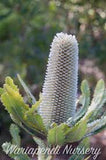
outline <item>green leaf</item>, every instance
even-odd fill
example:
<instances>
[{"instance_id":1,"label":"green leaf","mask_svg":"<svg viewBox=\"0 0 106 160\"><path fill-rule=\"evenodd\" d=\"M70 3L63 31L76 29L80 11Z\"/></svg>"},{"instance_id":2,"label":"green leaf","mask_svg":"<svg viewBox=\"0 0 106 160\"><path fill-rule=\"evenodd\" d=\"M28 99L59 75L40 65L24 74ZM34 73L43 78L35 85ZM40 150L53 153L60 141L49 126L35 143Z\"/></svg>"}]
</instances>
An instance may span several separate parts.
<instances>
[{"instance_id":1,"label":"green leaf","mask_svg":"<svg viewBox=\"0 0 106 160\"><path fill-rule=\"evenodd\" d=\"M23 87L28 97L29 102L33 102L31 103L34 104L36 103L36 99L35 98L32 94L27 86L20 76L21 75L17 74L18 79Z\"/></svg>"},{"instance_id":2,"label":"green leaf","mask_svg":"<svg viewBox=\"0 0 106 160\"><path fill-rule=\"evenodd\" d=\"M80 108L79 110L76 114L74 118L69 118L67 122L67 123L69 126L73 126L76 122L80 120L87 111L88 107L89 107L90 99L90 91L89 86L87 80L83 80L81 84L81 88L82 94L79 99L78 101L81 105L82 104L81 110Z\"/></svg>"},{"instance_id":3,"label":"green leaf","mask_svg":"<svg viewBox=\"0 0 106 160\"><path fill-rule=\"evenodd\" d=\"M85 117L90 117L93 113L94 110L95 112L99 109L101 108L99 107L102 107L106 100L106 98L104 98L105 90L105 85L103 80L99 80L97 84L95 89L93 98L90 106L89 107L87 112L84 117L87 118Z\"/></svg>"},{"instance_id":4,"label":"green leaf","mask_svg":"<svg viewBox=\"0 0 106 160\"><path fill-rule=\"evenodd\" d=\"M95 112L92 113L92 117L91 115L89 122L90 120L90 122L96 119L97 117L98 119L98 115L102 112L102 109L101 109L104 104L106 101L106 88L103 95L103 96L99 105L96 107Z\"/></svg>"},{"instance_id":5,"label":"green leaf","mask_svg":"<svg viewBox=\"0 0 106 160\"><path fill-rule=\"evenodd\" d=\"M7 84L5 84L4 87L6 91L6 95L5 92L1 97L1 99L3 103L6 107L6 108L9 112L11 115L14 107L15 111L16 109L18 114L23 120L24 114L29 108L29 106L28 105L24 103L24 101L22 97L19 93L20 92L16 91L13 89Z\"/></svg>"},{"instance_id":6,"label":"green leaf","mask_svg":"<svg viewBox=\"0 0 106 160\"><path fill-rule=\"evenodd\" d=\"M62 125L56 126L53 128L49 130L48 135L48 143L52 145L63 145L65 143L65 139L64 130L65 124L60 124Z\"/></svg>"},{"instance_id":7,"label":"green leaf","mask_svg":"<svg viewBox=\"0 0 106 160\"><path fill-rule=\"evenodd\" d=\"M45 148L46 150L46 146L43 140L39 138L34 136L33 138L35 142L36 142L39 147L40 145L40 148Z\"/></svg>"},{"instance_id":8,"label":"green leaf","mask_svg":"<svg viewBox=\"0 0 106 160\"><path fill-rule=\"evenodd\" d=\"M70 129L66 135L66 140L67 144L69 142L75 142L81 140L84 135L86 134L87 126L87 119L85 120L81 119L83 120L80 120L80 121L76 123L76 125L71 128Z\"/></svg>"},{"instance_id":9,"label":"green leaf","mask_svg":"<svg viewBox=\"0 0 106 160\"><path fill-rule=\"evenodd\" d=\"M36 103L32 105L28 112L31 113L37 112L38 110L39 105L40 107L41 99L41 95L40 98L37 102L36 100Z\"/></svg>"},{"instance_id":10,"label":"green leaf","mask_svg":"<svg viewBox=\"0 0 106 160\"><path fill-rule=\"evenodd\" d=\"M94 97L92 101L92 103L94 103L99 104L101 99L102 99L103 95L104 95L105 85L103 80L99 80L96 86L94 93Z\"/></svg>"},{"instance_id":11,"label":"green leaf","mask_svg":"<svg viewBox=\"0 0 106 160\"><path fill-rule=\"evenodd\" d=\"M30 110L26 112L24 118L25 122L29 125L27 126L30 126L30 128L38 130L43 133L46 134L47 134L47 132L43 123L42 117L37 113L35 112L30 112Z\"/></svg>"},{"instance_id":12,"label":"green leaf","mask_svg":"<svg viewBox=\"0 0 106 160\"><path fill-rule=\"evenodd\" d=\"M1 100L6 109L10 115L12 119L15 123L20 124L20 120L19 119L16 115L13 109L11 99L10 99L8 94L6 93L5 93L1 95Z\"/></svg>"},{"instance_id":13,"label":"green leaf","mask_svg":"<svg viewBox=\"0 0 106 160\"><path fill-rule=\"evenodd\" d=\"M103 80L99 80L97 84L95 89L93 98L91 104L89 108L89 112L91 109L91 111L98 108L96 107L99 106L101 103L102 98L103 100L105 89L105 85Z\"/></svg>"},{"instance_id":14,"label":"green leaf","mask_svg":"<svg viewBox=\"0 0 106 160\"><path fill-rule=\"evenodd\" d=\"M39 131L45 133L43 134L47 134L47 131L44 125L42 117L37 113L37 110L40 104L41 100L41 99L38 101L33 105L32 106L25 114L24 119L26 122L31 128L39 130Z\"/></svg>"},{"instance_id":15,"label":"green leaf","mask_svg":"<svg viewBox=\"0 0 106 160\"><path fill-rule=\"evenodd\" d=\"M81 149L80 150L84 149L84 153L85 153L86 149L88 149L90 147L89 138L84 138L86 139L83 139L77 147ZM74 156L73 154L69 159L70 160L80 160L84 159L85 155L85 154L81 153L83 154L78 154L76 149Z\"/></svg>"},{"instance_id":16,"label":"green leaf","mask_svg":"<svg viewBox=\"0 0 106 160\"><path fill-rule=\"evenodd\" d=\"M7 84L5 84L4 87L5 92L1 95L1 100L6 109L9 113L13 121L20 126L24 119L24 115L25 113L29 108L29 106L28 105L24 103L24 101L22 97L19 93L19 92L13 89Z\"/></svg>"},{"instance_id":17,"label":"green leaf","mask_svg":"<svg viewBox=\"0 0 106 160\"><path fill-rule=\"evenodd\" d=\"M78 111L76 115L77 119L78 119L83 116L86 112L90 103L90 91L88 83L86 80L83 80L81 86L82 95L81 95L79 99L79 103L82 104L82 108Z\"/></svg>"},{"instance_id":18,"label":"green leaf","mask_svg":"<svg viewBox=\"0 0 106 160\"><path fill-rule=\"evenodd\" d=\"M4 89L0 87L0 96L4 93Z\"/></svg>"},{"instance_id":19,"label":"green leaf","mask_svg":"<svg viewBox=\"0 0 106 160\"><path fill-rule=\"evenodd\" d=\"M58 126L56 126L53 128L49 130L48 135L48 143L54 145L62 145L66 143L77 142L75 141L80 141L86 133L87 125L87 120L83 120L82 118L82 120L78 122L75 126L71 127L70 128L67 124L63 123Z\"/></svg>"},{"instance_id":20,"label":"green leaf","mask_svg":"<svg viewBox=\"0 0 106 160\"><path fill-rule=\"evenodd\" d=\"M88 123L87 135L86 133L85 138L86 136L90 136L98 133L104 129L106 128L106 116L102 116L101 118L94 121L90 123Z\"/></svg>"},{"instance_id":21,"label":"green leaf","mask_svg":"<svg viewBox=\"0 0 106 160\"><path fill-rule=\"evenodd\" d=\"M21 142L19 134L20 131L17 125L13 124L11 124L10 129L10 133L13 139L12 138L12 143L18 146L19 147Z\"/></svg>"},{"instance_id":22,"label":"green leaf","mask_svg":"<svg viewBox=\"0 0 106 160\"><path fill-rule=\"evenodd\" d=\"M13 158L16 160L31 160L29 156L28 158L28 155L24 154L19 154L21 155L17 155Z\"/></svg>"},{"instance_id":23,"label":"green leaf","mask_svg":"<svg viewBox=\"0 0 106 160\"><path fill-rule=\"evenodd\" d=\"M12 82L10 78L9 78L7 79L6 80L6 84L4 84L4 88L5 92L1 95L1 100L4 105L6 109L9 113L13 121L17 124L22 127L25 126L24 128L26 128L27 127L29 131L29 129L33 129L34 133L41 135L45 133L46 135L46 130L44 125L43 124L42 118L36 113L37 114L33 113L36 111L35 109L39 103L38 101L36 105L35 103L32 108L31 107L31 111L28 105L24 103L23 97L21 96L19 92L15 86ZM25 120L25 116L26 114L26 118ZM35 114L35 116L33 115ZM36 120L36 124L35 122ZM27 112L28 111L30 112Z\"/></svg>"},{"instance_id":24,"label":"green leaf","mask_svg":"<svg viewBox=\"0 0 106 160\"><path fill-rule=\"evenodd\" d=\"M90 91L89 86L87 80L83 80L81 84L81 86L82 96L80 96L84 98L79 99L79 104L80 102L83 106L88 107L90 102Z\"/></svg>"},{"instance_id":25,"label":"green leaf","mask_svg":"<svg viewBox=\"0 0 106 160\"><path fill-rule=\"evenodd\" d=\"M14 84L13 79L10 77L6 77L5 82L5 84L9 85L12 89L19 92L18 86Z\"/></svg>"},{"instance_id":26,"label":"green leaf","mask_svg":"<svg viewBox=\"0 0 106 160\"><path fill-rule=\"evenodd\" d=\"M40 101L39 101L35 104L33 105L31 109L30 109L28 105L24 103L23 97L21 96L17 88L11 79L7 77L6 80L6 84L4 84L4 88L5 92L1 95L1 100L4 105L6 109L9 113L13 121L17 124L22 127L25 126L24 128L28 127L28 131L30 129L32 130L33 128L34 133L41 135L47 132L43 123L41 116L39 114L38 115L36 111L38 104L39 106Z\"/></svg>"}]
</instances>

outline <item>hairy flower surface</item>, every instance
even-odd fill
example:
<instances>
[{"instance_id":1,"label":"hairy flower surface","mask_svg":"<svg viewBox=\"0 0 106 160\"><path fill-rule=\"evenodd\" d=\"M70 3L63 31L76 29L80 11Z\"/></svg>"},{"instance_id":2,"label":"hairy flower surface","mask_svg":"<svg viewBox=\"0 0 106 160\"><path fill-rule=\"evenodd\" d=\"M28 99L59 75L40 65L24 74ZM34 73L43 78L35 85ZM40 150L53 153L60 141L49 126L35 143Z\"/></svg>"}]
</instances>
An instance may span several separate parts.
<instances>
[{"instance_id":1,"label":"hairy flower surface","mask_svg":"<svg viewBox=\"0 0 106 160\"><path fill-rule=\"evenodd\" d=\"M54 38L51 46L50 53L48 61L47 70L45 78L44 87L43 85L42 102L39 111L43 118L45 124L55 122L59 124L66 121L69 117L73 117L75 113L76 107L76 103L77 85L78 65L78 44L76 39L75 36L70 35L63 33L58 33Z\"/></svg>"}]
</instances>

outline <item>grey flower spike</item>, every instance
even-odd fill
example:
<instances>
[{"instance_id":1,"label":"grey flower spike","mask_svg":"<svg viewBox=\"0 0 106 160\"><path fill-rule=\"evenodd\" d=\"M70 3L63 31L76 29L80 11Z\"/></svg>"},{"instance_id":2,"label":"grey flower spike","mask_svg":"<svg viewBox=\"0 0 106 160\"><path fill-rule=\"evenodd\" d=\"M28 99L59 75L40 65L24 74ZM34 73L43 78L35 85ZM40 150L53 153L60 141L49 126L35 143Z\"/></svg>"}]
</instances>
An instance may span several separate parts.
<instances>
[{"instance_id":1,"label":"grey flower spike","mask_svg":"<svg viewBox=\"0 0 106 160\"><path fill-rule=\"evenodd\" d=\"M47 125L50 123L55 122L59 124L66 121L69 117L73 117L75 113L76 107L76 103L77 85L78 65L78 44L76 39L75 36L70 35L63 33L58 33L54 38L51 46L50 53L48 61L47 70L44 85L43 87L42 100L39 111L43 118L45 124Z\"/></svg>"}]
</instances>

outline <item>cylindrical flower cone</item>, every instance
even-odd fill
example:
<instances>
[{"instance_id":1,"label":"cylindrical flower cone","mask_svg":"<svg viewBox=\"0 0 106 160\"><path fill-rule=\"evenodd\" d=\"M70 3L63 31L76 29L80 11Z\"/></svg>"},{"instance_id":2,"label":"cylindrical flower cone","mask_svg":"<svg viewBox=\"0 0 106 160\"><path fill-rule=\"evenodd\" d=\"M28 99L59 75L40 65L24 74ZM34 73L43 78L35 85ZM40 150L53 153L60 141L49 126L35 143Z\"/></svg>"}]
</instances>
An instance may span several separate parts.
<instances>
[{"instance_id":1,"label":"cylindrical flower cone","mask_svg":"<svg viewBox=\"0 0 106 160\"><path fill-rule=\"evenodd\" d=\"M51 46L50 53L48 61L47 70L44 83L42 96L42 100L39 111L43 118L45 125L47 125L50 123L55 122L59 124L66 121L69 117L73 117L75 113L76 109L76 99L77 91L78 63L78 44L76 39L75 36L70 35L62 33L58 33L54 38Z\"/></svg>"}]
</instances>

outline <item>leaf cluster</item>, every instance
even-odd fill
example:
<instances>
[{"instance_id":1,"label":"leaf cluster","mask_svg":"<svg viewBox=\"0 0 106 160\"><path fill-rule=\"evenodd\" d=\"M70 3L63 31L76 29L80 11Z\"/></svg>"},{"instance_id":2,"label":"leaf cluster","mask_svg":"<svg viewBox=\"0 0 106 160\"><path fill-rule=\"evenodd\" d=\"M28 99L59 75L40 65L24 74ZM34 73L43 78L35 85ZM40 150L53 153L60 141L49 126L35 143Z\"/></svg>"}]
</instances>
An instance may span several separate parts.
<instances>
[{"instance_id":1,"label":"leaf cluster","mask_svg":"<svg viewBox=\"0 0 106 160\"><path fill-rule=\"evenodd\" d=\"M106 101L106 90L105 85L103 80L99 80L97 84L95 89L93 98L91 102L90 101L90 91L88 83L85 79L81 85L81 91L82 93L77 102L81 104L81 108L77 111L74 117L70 117L67 121L58 125L55 123L50 124L48 127L43 123L43 119L39 113L39 107L41 100L37 101L36 101L34 97L29 90L27 86L18 74L18 78L24 89L27 94L28 100L31 105L31 107L29 107L29 105L25 103L23 98L19 92L19 90L18 86L14 84L13 80L9 77L6 77L5 83L3 87L4 88L0 88L1 101L10 115L12 119L18 126L22 128L30 134L31 134L35 142L41 147L46 147L46 146L50 147L58 145L63 146L64 144L76 142L80 141L80 145L82 145L82 143L86 144L85 142L87 138L88 137L97 133L106 128L106 111L98 120L98 114ZM13 138L12 143L18 145L16 146L20 146L20 143L19 130L16 125L12 125L10 128L10 132ZM70 160L73 160L74 154ZM3 148L5 148L5 145L3 145Z\"/></svg>"}]
</instances>

